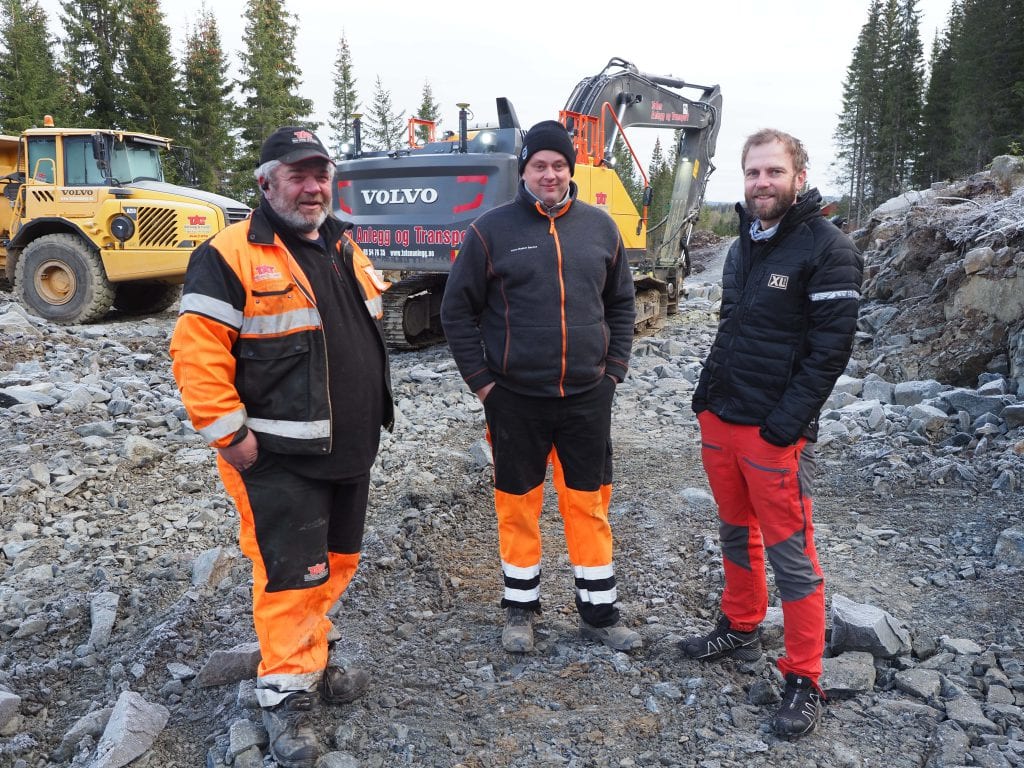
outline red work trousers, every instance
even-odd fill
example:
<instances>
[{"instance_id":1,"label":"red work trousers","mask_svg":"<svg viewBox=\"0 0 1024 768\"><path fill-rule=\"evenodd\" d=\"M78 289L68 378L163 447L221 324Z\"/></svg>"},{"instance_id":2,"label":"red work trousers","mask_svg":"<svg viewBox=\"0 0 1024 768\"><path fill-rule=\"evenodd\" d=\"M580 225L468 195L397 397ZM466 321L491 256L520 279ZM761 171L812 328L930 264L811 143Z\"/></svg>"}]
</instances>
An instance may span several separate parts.
<instances>
[{"instance_id":1,"label":"red work trousers","mask_svg":"<svg viewBox=\"0 0 1024 768\"><path fill-rule=\"evenodd\" d=\"M765 553L772 567L783 608L785 653L777 662L783 674L793 672L817 682L821 672L825 638L824 582L813 540L812 503L808 490L813 468L813 446L803 438L791 447L777 447L761 438L758 427L725 422L708 410L697 415L701 430L703 464L718 508L725 583L721 606L732 627L740 631L751 631L765 618L768 602L765 563Z\"/></svg>"}]
</instances>

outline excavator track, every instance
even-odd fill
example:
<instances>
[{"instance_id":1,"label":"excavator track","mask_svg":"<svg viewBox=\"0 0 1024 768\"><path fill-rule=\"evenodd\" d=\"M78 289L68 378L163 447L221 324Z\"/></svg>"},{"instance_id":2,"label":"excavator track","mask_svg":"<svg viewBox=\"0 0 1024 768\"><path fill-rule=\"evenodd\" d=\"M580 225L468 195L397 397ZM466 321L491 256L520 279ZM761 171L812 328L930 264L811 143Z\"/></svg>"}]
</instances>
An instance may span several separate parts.
<instances>
[{"instance_id":1,"label":"excavator track","mask_svg":"<svg viewBox=\"0 0 1024 768\"><path fill-rule=\"evenodd\" d=\"M395 283L383 294L384 312L384 328L386 343L392 350L413 350L435 345L444 342L444 335L440 323L440 302L447 275L438 273L422 273L406 277Z\"/></svg>"}]
</instances>

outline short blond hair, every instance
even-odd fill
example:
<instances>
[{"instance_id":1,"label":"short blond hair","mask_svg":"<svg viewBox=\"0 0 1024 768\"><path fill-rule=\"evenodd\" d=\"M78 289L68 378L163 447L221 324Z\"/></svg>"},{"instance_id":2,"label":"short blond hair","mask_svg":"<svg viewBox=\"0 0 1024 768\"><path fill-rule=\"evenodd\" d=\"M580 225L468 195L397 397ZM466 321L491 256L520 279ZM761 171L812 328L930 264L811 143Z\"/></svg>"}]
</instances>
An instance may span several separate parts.
<instances>
[{"instance_id":1,"label":"short blond hair","mask_svg":"<svg viewBox=\"0 0 1024 768\"><path fill-rule=\"evenodd\" d=\"M767 128L758 131L748 137L742 149L741 158L741 168L745 168L745 161L749 151L752 147L759 146L777 141L783 144L793 163L796 174L807 169L808 161L808 155L801 141L789 134L779 130Z\"/></svg>"}]
</instances>

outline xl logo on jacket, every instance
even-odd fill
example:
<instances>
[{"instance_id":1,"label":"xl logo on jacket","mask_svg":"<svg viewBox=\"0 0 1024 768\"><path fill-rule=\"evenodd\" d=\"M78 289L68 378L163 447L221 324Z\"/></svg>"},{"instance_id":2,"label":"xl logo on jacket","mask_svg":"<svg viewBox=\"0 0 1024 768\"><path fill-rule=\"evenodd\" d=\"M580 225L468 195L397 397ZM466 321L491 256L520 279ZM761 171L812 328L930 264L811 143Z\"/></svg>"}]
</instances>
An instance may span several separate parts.
<instances>
[{"instance_id":1,"label":"xl logo on jacket","mask_svg":"<svg viewBox=\"0 0 1024 768\"><path fill-rule=\"evenodd\" d=\"M784 290L788 289L789 276L787 275L769 274L768 287Z\"/></svg>"}]
</instances>

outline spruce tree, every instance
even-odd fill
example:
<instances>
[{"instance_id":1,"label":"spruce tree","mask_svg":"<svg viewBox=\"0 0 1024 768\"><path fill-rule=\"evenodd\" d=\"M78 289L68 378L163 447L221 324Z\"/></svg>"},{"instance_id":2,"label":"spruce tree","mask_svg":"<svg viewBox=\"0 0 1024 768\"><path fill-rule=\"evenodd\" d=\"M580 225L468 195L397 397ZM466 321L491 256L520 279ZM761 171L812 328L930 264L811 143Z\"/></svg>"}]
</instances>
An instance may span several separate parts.
<instances>
[{"instance_id":1,"label":"spruce tree","mask_svg":"<svg viewBox=\"0 0 1024 768\"><path fill-rule=\"evenodd\" d=\"M341 145L353 141L352 121L353 115L359 112L360 105L357 93L350 48L343 32L339 42L338 51L334 67L334 89L332 103L333 107L330 113L328 124L331 130L329 142L336 155L341 156Z\"/></svg>"},{"instance_id":2,"label":"spruce tree","mask_svg":"<svg viewBox=\"0 0 1024 768\"><path fill-rule=\"evenodd\" d=\"M16 134L29 127L41 125L44 116L50 113L60 125L71 116L61 112L69 97L54 62L54 43L47 31L48 21L47 14L35 0L4 0L0 5L2 16L0 44L0 130L9 134Z\"/></svg>"},{"instance_id":3,"label":"spruce tree","mask_svg":"<svg viewBox=\"0 0 1024 768\"><path fill-rule=\"evenodd\" d=\"M127 13L125 21L121 71L125 73L120 82L124 127L177 139L181 133L181 96L178 72L171 52L170 33L158 0L127 0Z\"/></svg>"},{"instance_id":4,"label":"spruce tree","mask_svg":"<svg viewBox=\"0 0 1024 768\"><path fill-rule=\"evenodd\" d=\"M379 75L376 80L373 100L366 118L367 122L364 135L370 149L380 151L394 151L403 146L406 127L403 111L397 114L394 110L390 92L385 89Z\"/></svg>"},{"instance_id":5,"label":"spruce tree","mask_svg":"<svg viewBox=\"0 0 1024 768\"><path fill-rule=\"evenodd\" d=\"M76 121L85 127L118 128L126 127L117 87L122 75L118 66L123 46L122 4L114 0L61 0L62 13L61 20L64 32L63 46L67 80L72 96L68 106Z\"/></svg>"},{"instance_id":6,"label":"spruce tree","mask_svg":"<svg viewBox=\"0 0 1024 768\"><path fill-rule=\"evenodd\" d=\"M432 89L429 81L425 81L421 95L421 102L416 117L425 120L433 121L435 124L435 128L440 125L440 106L433 96ZM416 130L416 137L419 142L424 143L428 140L428 136L429 132L427 127L419 126Z\"/></svg>"},{"instance_id":7,"label":"spruce tree","mask_svg":"<svg viewBox=\"0 0 1024 768\"><path fill-rule=\"evenodd\" d=\"M231 191L231 170L235 164L236 143L231 131L237 120L237 110L232 100L233 85L227 75L228 65L215 18L209 10L204 8L194 28L187 32L182 66L184 83L183 121L184 125L182 143L191 151L196 184L201 188L228 195Z\"/></svg>"},{"instance_id":8,"label":"spruce tree","mask_svg":"<svg viewBox=\"0 0 1024 768\"><path fill-rule=\"evenodd\" d=\"M241 146L231 184L234 198L256 204L257 194L253 173L258 164L260 145L273 131L282 126L301 125L316 128L310 121L312 101L298 96L301 74L295 63L296 18L286 11L281 0L248 0L245 15L244 50L240 52L241 78L238 85L243 99L243 108L240 114Z\"/></svg>"},{"instance_id":9,"label":"spruce tree","mask_svg":"<svg viewBox=\"0 0 1024 768\"><path fill-rule=\"evenodd\" d=\"M613 144L612 155L614 162L614 169L633 204L639 211L642 205L643 186L637 166L622 136L617 135Z\"/></svg>"},{"instance_id":10,"label":"spruce tree","mask_svg":"<svg viewBox=\"0 0 1024 768\"><path fill-rule=\"evenodd\" d=\"M954 55L953 42L958 35L962 21L962 12L958 3L954 3L946 28L941 38L937 36L933 44L930 69L922 115L921 147L914 173L914 186L923 187L937 181L951 179L961 170L957 158L953 110L955 95L954 75L957 65Z\"/></svg>"}]
</instances>

